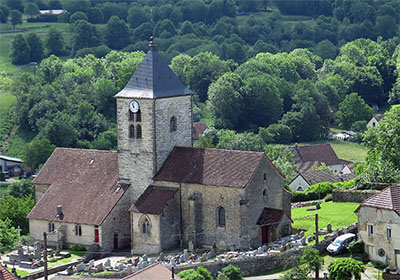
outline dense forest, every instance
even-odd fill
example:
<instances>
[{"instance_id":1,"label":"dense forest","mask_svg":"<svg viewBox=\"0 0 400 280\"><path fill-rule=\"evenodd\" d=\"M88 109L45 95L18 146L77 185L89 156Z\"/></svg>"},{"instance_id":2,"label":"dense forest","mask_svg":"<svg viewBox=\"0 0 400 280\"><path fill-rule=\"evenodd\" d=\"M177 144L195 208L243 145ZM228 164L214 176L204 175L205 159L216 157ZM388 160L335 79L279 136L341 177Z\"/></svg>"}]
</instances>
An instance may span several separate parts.
<instances>
[{"instance_id":1,"label":"dense forest","mask_svg":"<svg viewBox=\"0 0 400 280\"><path fill-rule=\"evenodd\" d=\"M123 88L148 49L148 38L154 34L158 50L179 78L196 93L194 105L194 121L206 121L210 128L199 142L199 146L264 151L267 144L287 144L326 138L332 126L362 133L375 108L400 103L400 5L398 1L325 0L283 1L210 0L158 1L135 1L35 0L31 1L3 0L0 6L0 19L17 27L20 22L12 21L15 14L24 13L29 22L63 22L69 24L69 38L53 27L43 39L33 33L16 35L12 41L11 56L15 65L37 61L38 65L31 71L12 76L2 75L0 79L4 88L17 97L17 103L11 115L15 117L14 126L25 136L29 143L18 155L36 169L43 161L42 154L49 154L55 146L109 149L116 149L115 101L113 95ZM39 9L65 9L63 14L38 14Z\"/></svg>"}]
</instances>

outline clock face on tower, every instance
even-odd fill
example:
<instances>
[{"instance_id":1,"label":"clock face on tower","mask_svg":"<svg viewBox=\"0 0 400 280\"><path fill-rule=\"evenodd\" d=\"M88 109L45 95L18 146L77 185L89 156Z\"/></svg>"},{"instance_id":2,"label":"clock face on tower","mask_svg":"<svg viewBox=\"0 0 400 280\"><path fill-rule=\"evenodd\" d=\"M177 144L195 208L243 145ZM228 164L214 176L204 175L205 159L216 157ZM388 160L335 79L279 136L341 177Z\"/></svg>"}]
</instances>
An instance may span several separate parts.
<instances>
[{"instance_id":1,"label":"clock face on tower","mask_svg":"<svg viewBox=\"0 0 400 280\"><path fill-rule=\"evenodd\" d=\"M129 108L132 113L136 113L138 112L140 107L139 108L139 103L135 100L134 100L130 102L129 107Z\"/></svg>"}]
</instances>

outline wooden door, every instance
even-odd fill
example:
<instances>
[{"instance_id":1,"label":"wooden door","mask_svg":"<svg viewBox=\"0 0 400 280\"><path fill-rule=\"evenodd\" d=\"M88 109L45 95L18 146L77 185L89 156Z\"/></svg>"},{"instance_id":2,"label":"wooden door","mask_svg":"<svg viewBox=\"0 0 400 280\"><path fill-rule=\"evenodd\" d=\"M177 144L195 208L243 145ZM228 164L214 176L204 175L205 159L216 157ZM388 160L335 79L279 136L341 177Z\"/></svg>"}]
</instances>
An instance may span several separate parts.
<instances>
[{"instance_id":1,"label":"wooden door","mask_svg":"<svg viewBox=\"0 0 400 280\"><path fill-rule=\"evenodd\" d=\"M269 235L268 237L269 227L267 226L262 226L262 244L265 244L269 243Z\"/></svg>"},{"instance_id":2,"label":"wooden door","mask_svg":"<svg viewBox=\"0 0 400 280\"><path fill-rule=\"evenodd\" d=\"M96 228L95 231L95 240L94 240L97 244L99 241L99 229Z\"/></svg>"},{"instance_id":3,"label":"wooden door","mask_svg":"<svg viewBox=\"0 0 400 280\"><path fill-rule=\"evenodd\" d=\"M114 249L118 249L118 233L115 233L114 236Z\"/></svg>"}]
</instances>

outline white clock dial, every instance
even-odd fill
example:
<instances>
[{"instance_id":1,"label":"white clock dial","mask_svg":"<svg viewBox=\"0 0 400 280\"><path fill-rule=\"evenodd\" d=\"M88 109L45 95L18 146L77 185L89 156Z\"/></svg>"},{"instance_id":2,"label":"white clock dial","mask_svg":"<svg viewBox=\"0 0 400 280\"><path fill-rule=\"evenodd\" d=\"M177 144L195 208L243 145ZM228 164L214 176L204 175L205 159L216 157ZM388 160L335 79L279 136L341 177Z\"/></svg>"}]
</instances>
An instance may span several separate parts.
<instances>
[{"instance_id":1,"label":"white clock dial","mask_svg":"<svg viewBox=\"0 0 400 280\"><path fill-rule=\"evenodd\" d=\"M133 113L137 113L139 110L139 103L136 101L134 100L130 102L129 107L131 112Z\"/></svg>"}]
</instances>

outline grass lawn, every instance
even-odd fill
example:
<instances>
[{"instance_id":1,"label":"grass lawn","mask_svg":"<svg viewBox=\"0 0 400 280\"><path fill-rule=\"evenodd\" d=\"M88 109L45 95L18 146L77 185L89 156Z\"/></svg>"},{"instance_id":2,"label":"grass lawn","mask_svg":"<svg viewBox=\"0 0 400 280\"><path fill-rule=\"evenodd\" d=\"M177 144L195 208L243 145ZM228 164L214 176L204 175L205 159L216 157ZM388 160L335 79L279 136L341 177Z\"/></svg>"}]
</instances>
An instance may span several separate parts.
<instances>
[{"instance_id":1,"label":"grass lawn","mask_svg":"<svg viewBox=\"0 0 400 280\"><path fill-rule=\"evenodd\" d=\"M327 224L330 223L333 229L336 228L341 228L345 225L348 226L353 223L357 222L357 217L354 211L359 205L359 203L350 203L352 202L340 203L327 202L322 204L321 205L321 209L312 211L307 211L307 207L292 209L292 219L294 222L292 225L293 228L305 230L305 235L308 236L312 235L315 230L315 214L318 214L319 218L319 228L326 228Z\"/></svg>"},{"instance_id":2,"label":"grass lawn","mask_svg":"<svg viewBox=\"0 0 400 280\"><path fill-rule=\"evenodd\" d=\"M29 272L22 270L20 270L16 269L16 271L19 277L25 276L30 274L29 273ZM6 269L10 272L12 272L12 268L10 267L9 267Z\"/></svg>"},{"instance_id":3,"label":"grass lawn","mask_svg":"<svg viewBox=\"0 0 400 280\"><path fill-rule=\"evenodd\" d=\"M49 267L53 267L58 266L60 265L69 263L73 261L82 257L86 252L80 251L68 251L71 253L71 257L62 259L56 262L49 262Z\"/></svg>"}]
</instances>

